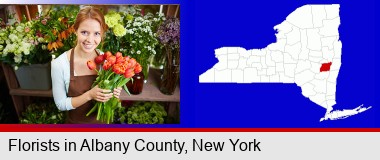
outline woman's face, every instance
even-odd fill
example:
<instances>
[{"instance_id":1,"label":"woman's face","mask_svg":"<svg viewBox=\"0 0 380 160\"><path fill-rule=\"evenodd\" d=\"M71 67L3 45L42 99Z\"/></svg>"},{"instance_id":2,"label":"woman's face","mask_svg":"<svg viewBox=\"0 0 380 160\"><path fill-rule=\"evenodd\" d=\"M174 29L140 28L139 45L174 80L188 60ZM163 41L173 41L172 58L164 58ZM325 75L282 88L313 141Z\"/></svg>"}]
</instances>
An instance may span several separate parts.
<instances>
[{"instance_id":1,"label":"woman's face","mask_svg":"<svg viewBox=\"0 0 380 160\"><path fill-rule=\"evenodd\" d=\"M101 27L99 22L93 19L86 19L80 24L77 31L76 30L77 38L77 47L82 51L86 53L90 53L93 51L94 51L101 41Z\"/></svg>"}]
</instances>

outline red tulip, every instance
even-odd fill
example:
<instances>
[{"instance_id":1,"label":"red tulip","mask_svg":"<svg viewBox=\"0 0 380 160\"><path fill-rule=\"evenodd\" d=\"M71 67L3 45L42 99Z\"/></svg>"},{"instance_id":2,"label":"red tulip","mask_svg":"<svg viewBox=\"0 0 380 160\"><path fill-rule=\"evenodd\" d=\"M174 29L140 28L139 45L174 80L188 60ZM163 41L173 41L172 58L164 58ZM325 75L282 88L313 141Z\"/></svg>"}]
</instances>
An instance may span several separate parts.
<instances>
[{"instance_id":1,"label":"red tulip","mask_svg":"<svg viewBox=\"0 0 380 160\"><path fill-rule=\"evenodd\" d=\"M115 64L116 60L116 57L112 55L108 57L107 56L107 60L110 64L111 62L111 65Z\"/></svg>"},{"instance_id":2,"label":"red tulip","mask_svg":"<svg viewBox=\"0 0 380 160\"><path fill-rule=\"evenodd\" d=\"M117 74L121 74L121 75L125 73L126 69L124 65L120 64L115 64L113 67L113 72L115 72Z\"/></svg>"},{"instance_id":3,"label":"red tulip","mask_svg":"<svg viewBox=\"0 0 380 160\"><path fill-rule=\"evenodd\" d=\"M128 63L132 63L131 64L132 69L136 64L136 62L137 64L136 59L132 58L128 61Z\"/></svg>"},{"instance_id":4,"label":"red tulip","mask_svg":"<svg viewBox=\"0 0 380 160\"><path fill-rule=\"evenodd\" d=\"M112 56L112 53L110 51L106 51L104 54L104 59L106 59L111 56Z\"/></svg>"},{"instance_id":5,"label":"red tulip","mask_svg":"<svg viewBox=\"0 0 380 160\"><path fill-rule=\"evenodd\" d=\"M121 64L125 62L125 58L121 57L117 57L116 55L116 64Z\"/></svg>"},{"instance_id":6,"label":"red tulip","mask_svg":"<svg viewBox=\"0 0 380 160\"><path fill-rule=\"evenodd\" d=\"M87 61L87 65L90 70L94 70L96 67L96 65L94 61L90 60L91 61Z\"/></svg>"},{"instance_id":7,"label":"red tulip","mask_svg":"<svg viewBox=\"0 0 380 160\"><path fill-rule=\"evenodd\" d=\"M134 69L135 74L136 73L140 73L142 70L142 66L138 63L137 63Z\"/></svg>"},{"instance_id":8,"label":"red tulip","mask_svg":"<svg viewBox=\"0 0 380 160\"><path fill-rule=\"evenodd\" d=\"M130 78L134 76L135 74L133 70L131 69L130 69L126 70L126 72L124 74L125 78Z\"/></svg>"},{"instance_id":9,"label":"red tulip","mask_svg":"<svg viewBox=\"0 0 380 160\"><path fill-rule=\"evenodd\" d=\"M122 57L122 53L120 52L118 52L115 54L116 58Z\"/></svg>"},{"instance_id":10,"label":"red tulip","mask_svg":"<svg viewBox=\"0 0 380 160\"><path fill-rule=\"evenodd\" d=\"M100 55L95 58L95 63L97 64L99 64L103 63L104 59L104 55Z\"/></svg>"},{"instance_id":11,"label":"red tulip","mask_svg":"<svg viewBox=\"0 0 380 160\"><path fill-rule=\"evenodd\" d=\"M106 61L103 65L103 69L106 70L107 70L113 65L107 61L107 63Z\"/></svg>"}]
</instances>

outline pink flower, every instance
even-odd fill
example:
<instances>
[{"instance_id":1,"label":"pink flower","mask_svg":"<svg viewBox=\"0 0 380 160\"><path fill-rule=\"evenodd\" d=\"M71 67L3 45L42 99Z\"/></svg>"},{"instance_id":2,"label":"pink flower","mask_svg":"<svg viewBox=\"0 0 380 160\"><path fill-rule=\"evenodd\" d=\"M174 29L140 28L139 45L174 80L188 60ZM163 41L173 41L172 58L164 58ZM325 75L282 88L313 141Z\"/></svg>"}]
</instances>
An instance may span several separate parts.
<instances>
[{"instance_id":1,"label":"pink flower","mask_svg":"<svg viewBox=\"0 0 380 160\"><path fill-rule=\"evenodd\" d=\"M48 24L47 23L47 19L43 19L42 21L41 19L41 23L44 25Z\"/></svg>"},{"instance_id":2,"label":"pink flower","mask_svg":"<svg viewBox=\"0 0 380 160\"><path fill-rule=\"evenodd\" d=\"M25 29L25 32L29 32L30 30L29 26L28 28L27 26Z\"/></svg>"}]
</instances>

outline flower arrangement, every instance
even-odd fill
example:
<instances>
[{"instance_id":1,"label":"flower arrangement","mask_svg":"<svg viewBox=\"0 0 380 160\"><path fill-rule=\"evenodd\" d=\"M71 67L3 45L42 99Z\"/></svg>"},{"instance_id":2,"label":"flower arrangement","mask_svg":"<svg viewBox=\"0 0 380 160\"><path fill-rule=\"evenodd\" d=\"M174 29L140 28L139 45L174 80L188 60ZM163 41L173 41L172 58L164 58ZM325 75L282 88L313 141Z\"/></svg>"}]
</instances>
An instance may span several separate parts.
<instances>
[{"instance_id":1,"label":"flower arrangement","mask_svg":"<svg viewBox=\"0 0 380 160\"><path fill-rule=\"evenodd\" d=\"M165 94L173 94L179 79L180 61L180 22L178 18L167 18L159 27L157 33L158 38L160 42L164 47L164 51L166 62L165 60L164 71L162 78L160 89L161 92Z\"/></svg>"},{"instance_id":2,"label":"flower arrangement","mask_svg":"<svg viewBox=\"0 0 380 160\"><path fill-rule=\"evenodd\" d=\"M16 23L12 26L8 26L0 30L0 60L6 63L16 67L23 65L28 64L33 60L33 56L31 53L34 49L38 42L37 38L34 34L33 27L34 21L30 21L21 23Z\"/></svg>"},{"instance_id":3,"label":"flower arrangement","mask_svg":"<svg viewBox=\"0 0 380 160\"><path fill-rule=\"evenodd\" d=\"M36 54L40 53L45 55L49 55L49 52L53 57L53 58L58 56L64 52L74 47L75 45L75 39L76 37L74 33L75 31L73 25L75 21L75 17L79 10L79 6L63 6L61 7L53 7L43 16L36 17L35 21L33 28L35 29L35 33L38 38L40 43L36 49ZM43 55L39 55L40 57L44 57Z\"/></svg>"},{"instance_id":4,"label":"flower arrangement","mask_svg":"<svg viewBox=\"0 0 380 160\"><path fill-rule=\"evenodd\" d=\"M54 8L48 12L45 16L38 16L34 19L26 22L25 17L20 23L16 23L0 30L0 60L15 67L16 70L19 66L31 64L44 64L50 62L52 58L59 56L60 54L74 46L74 40L75 36L73 33L75 32L72 26L74 22L75 16L79 8L66 6L62 8Z\"/></svg>"},{"instance_id":5,"label":"flower arrangement","mask_svg":"<svg viewBox=\"0 0 380 160\"><path fill-rule=\"evenodd\" d=\"M180 22L178 18L171 17L171 18L166 19L159 27L157 31L157 35L160 42L162 44L166 47L170 47L170 49L179 49L180 47Z\"/></svg>"},{"instance_id":6,"label":"flower arrangement","mask_svg":"<svg viewBox=\"0 0 380 160\"><path fill-rule=\"evenodd\" d=\"M140 9L136 7L131 7L132 9L125 12L116 12L112 11L106 14L105 17L106 23L110 29L106 34L106 38L102 46L102 50L109 50L113 52L121 52L125 55L129 55L137 60L143 67L143 74L147 77L150 60L152 55L156 54L155 48L159 44L156 37L155 30L160 22L162 22L164 18L163 14L158 14L154 15L150 13L143 15Z\"/></svg>"},{"instance_id":7,"label":"flower arrangement","mask_svg":"<svg viewBox=\"0 0 380 160\"><path fill-rule=\"evenodd\" d=\"M124 90L129 94L128 90L125 85L131 78L133 76L137 73L141 72L142 68L140 64L133 58L127 56L123 57L121 52L117 52L114 56L110 51L104 53L106 54L97 56L94 61L88 61L87 66L92 70L96 69L96 64L101 65L102 69L96 72L98 76L92 86L98 85L99 88L112 90L115 88L123 86ZM88 116L97 110L97 119L107 123L108 124L113 122L115 109L121 107L121 103L118 98L113 97L106 102L96 102L94 107L88 112L86 116Z\"/></svg>"}]
</instances>

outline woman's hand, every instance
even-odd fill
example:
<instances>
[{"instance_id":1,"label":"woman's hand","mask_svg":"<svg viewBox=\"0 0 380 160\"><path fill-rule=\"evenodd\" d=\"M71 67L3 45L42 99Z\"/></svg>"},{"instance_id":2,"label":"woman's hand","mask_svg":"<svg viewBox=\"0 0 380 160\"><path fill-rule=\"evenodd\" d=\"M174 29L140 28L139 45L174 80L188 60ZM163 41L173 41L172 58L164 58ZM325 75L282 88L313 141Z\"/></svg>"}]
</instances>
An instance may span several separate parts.
<instances>
[{"instance_id":1,"label":"woman's hand","mask_svg":"<svg viewBox=\"0 0 380 160\"><path fill-rule=\"evenodd\" d=\"M99 88L97 84L96 86L92 88L92 89L88 91L89 96L89 100L92 100L93 99L100 102L105 102L109 100L111 97L112 99L113 94L110 90L104 89Z\"/></svg>"},{"instance_id":2,"label":"woman's hand","mask_svg":"<svg viewBox=\"0 0 380 160\"><path fill-rule=\"evenodd\" d=\"M117 87L119 88L114 88L113 94L116 98L120 99L119 96L120 98L120 94L122 90L122 87Z\"/></svg>"}]
</instances>

